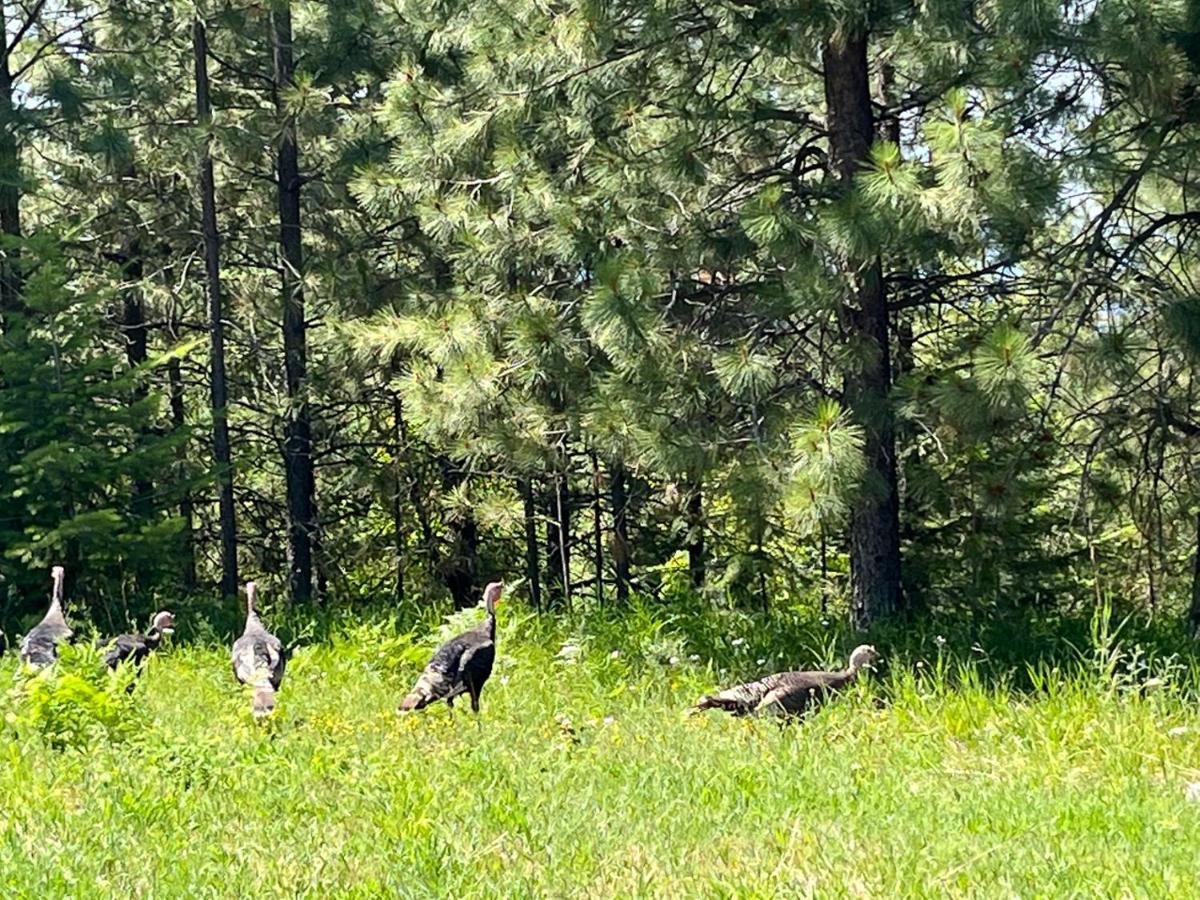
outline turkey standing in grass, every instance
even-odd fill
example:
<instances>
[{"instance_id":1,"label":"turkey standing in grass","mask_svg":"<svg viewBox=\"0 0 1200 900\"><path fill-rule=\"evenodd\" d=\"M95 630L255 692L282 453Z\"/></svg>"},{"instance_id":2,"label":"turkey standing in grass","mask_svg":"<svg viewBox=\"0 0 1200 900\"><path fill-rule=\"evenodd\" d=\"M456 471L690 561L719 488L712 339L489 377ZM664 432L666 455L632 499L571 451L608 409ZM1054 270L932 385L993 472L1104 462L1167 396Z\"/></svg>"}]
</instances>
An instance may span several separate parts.
<instances>
[{"instance_id":1,"label":"turkey standing in grass","mask_svg":"<svg viewBox=\"0 0 1200 900\"><path fill-rule=\"evenodd\" d=\"M275 694L283 679L286 662L284 651L280 640L264 628L255 609L256 582L246 582L247 616L243 634L233 643L232 656L233 672L240 682L254 687L252 711L256 718L271 714L275 707Z\"/></svg>"},{"instance_id":2,"label":"turkey standing in grass","mask_svg":"<svg viewBox=\"0 0 1200 900\"><path fill-rule=\"evenodd\" d=\"M173 615L168 611L160 611L154 616L150 628L144 633L122 634L109 641L100 641L100 645L107 648L104 657L105 664L111 669L116 669L121 662L132 661L140 669L150 652L158 648L164 636L173 632L175 623Z\"/></svg>"},{"instance_id":3,"label":"turkey standing in grass","mask_svg":"<svg viewBox=\"0 0 1200 900\"><path fill-rule=\"evenodd\" d=\"M500 599L503 582L492 582L486 588L484 594L487 616L478 626L455 637L440 647L400 706L401 711L418 710L443 699L452 707L455 698L464 693L470 693L472 710L478 714L480 707L480 693L491 673L495 657L495 608Z\"/></svg>"},{"instance_id":4,"label":"turkey standing in grass","mask_svg":"<svg viewBox=\"0 0 1200 900\"><path fill-rule=\"evenodd\" d=\"M878 655L872 645L860 645L851 654L848 667L841 671L801 671L772 674L760 680L742 684L703 698L694 707L696 711L717 708L739 716L768 712L782 715L799 715L817 707L829 696L853 682L859 670L867 666Z\"/></svg>"},{"instance_id":5,"label":"turkey standing in grass","mask_svg":"<svg viewBox=\"0 0 1200 900\"><path fill-rule=\"evenodd\" d=\"M48 666L56 660L58 644L71 638L73 633L66 622L62 603L65 572L63 566L53 566L52 571L52 595L50 608L42 620L23 639L20 650L20 659L33 667L40 668Z\"/></svg>"}]
</instances>

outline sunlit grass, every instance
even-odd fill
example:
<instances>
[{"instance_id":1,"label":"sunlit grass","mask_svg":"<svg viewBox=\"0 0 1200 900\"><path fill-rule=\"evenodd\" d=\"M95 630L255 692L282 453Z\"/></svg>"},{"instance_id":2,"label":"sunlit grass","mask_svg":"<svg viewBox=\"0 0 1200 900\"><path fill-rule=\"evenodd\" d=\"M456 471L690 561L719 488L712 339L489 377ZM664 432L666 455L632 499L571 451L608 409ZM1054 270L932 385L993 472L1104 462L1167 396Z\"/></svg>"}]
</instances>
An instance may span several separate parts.
<instances>
[{"instance_id":1,"label":"sunlit grass","mask_svg":"<svg viewBox=\"0 0 1200 900\"><path fill-rule=\"evenodd\" d=\"M0 882L7 896L662 896L1189 896L1200 873L1200 804L1186 800L1186 784L1200 780L1200 718L1178 669L1148 693L1097 668L1035 673L1041 689L1027 694L945 658L901 665L812 718L794 725L685 714L689 704L721 679L720 669L755 669L739 645L710 664L668 628L648 628L617 643L512 615L501 630L501 654L479 718L440 707L402 718L394 711L426 653L389 626L373 626L300 651L289 668L277 713L266 725L254 724L223 647L176 647L154 658L133 700L141 727L133 734L93 728L71 729L65 750L50 749L45 733L61 718L30 716L29 700L9 694L0 748ZM16 670L11 656L0 667L6 685ZM581 644L579 656L558 653L568 640Z\"/></svg>"}]
</instances>

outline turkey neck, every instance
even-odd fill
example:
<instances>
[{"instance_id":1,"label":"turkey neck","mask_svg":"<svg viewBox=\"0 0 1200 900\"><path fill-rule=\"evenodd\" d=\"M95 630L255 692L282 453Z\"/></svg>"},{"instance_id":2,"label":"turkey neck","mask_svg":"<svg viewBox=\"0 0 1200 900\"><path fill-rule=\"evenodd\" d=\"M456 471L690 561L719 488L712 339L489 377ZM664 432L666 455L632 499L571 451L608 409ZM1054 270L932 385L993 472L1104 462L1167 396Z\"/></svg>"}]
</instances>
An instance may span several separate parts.
<instances>
[{"instance_id":1,"label":"turkey neck","mask_svg":"<svg viewBox=\"0 0 1200 900\"><path fill-rule=\"evenodd\" d=\"M65 615L63 605L63 588L61 578L55 578L53 583L50 607L43 621L65 624Z\"/></svg>"}]
</instances>

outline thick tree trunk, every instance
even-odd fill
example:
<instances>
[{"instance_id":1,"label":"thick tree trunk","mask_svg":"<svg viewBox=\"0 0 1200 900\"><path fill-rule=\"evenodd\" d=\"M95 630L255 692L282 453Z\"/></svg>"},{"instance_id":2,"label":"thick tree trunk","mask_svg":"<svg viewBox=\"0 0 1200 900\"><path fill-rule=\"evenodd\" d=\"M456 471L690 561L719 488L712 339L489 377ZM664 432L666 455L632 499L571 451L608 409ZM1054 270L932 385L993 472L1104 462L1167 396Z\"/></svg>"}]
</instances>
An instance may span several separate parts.
<instances>
[{"instance_id":1,"label":"thick tree trunk","mask_svg":"<svg viewBox=\"0 0 1200 900\"><path fill-rule=\"evenodd\" d=\"M216 215L215 186L210 137L206 135L202 145L199 167L199 188L201 199L210 340L210 395L213 435L213 451L217 477L221 544L221 591L225 597L235 597L238 591L237 533L232 460L228 424L228 395L225 366L223 301L220 277L220 241ZM193 44L197 117L202 129L206 129L212 124L207 65L207 37L204 23L198 17L193 24Z\"/></svg>"},{"instance_id":2,"label":"thick tree trunk","mask_svg":"<svg viewBox=\"0 0 1200 900\"><path fill-rule=\"evenodd\" d=\"M315 484L312 453L311 425L306 397L307 358L305 309L302 283L303 255L300 209L301 188L295 118L284 109L282 94L294 81L292 20L289 6L285 3L273 9L270 15L271 42L273 52L275 104L281 120L281 131L276 161L282 273L283 333L286 392L290 403L285 429L285 475L289 518L290 594L293 603L308 602L312 596L312 540L315 529Z\"/></svg>"},{"instance_id":3,"label":"thick tree trunk","mask_svg":"<svg viewBox=\"0 0 1200 900\"><path fill-rule=\"evenodd\" d=\"M706 576L706 554L705 527L703 507L703 483L701 477L697 476L690 480L688 488L687 511L688 542L687 546L689 574L693 587L700 588L704 585Z\"/></svg>"},{"instance_id":4,"label":"thick tree trunk","mask_svg":"<svg viewBox=\"0 0 1200 900\"><path fill-rule=\"evenodd\" d=\"M616 597L618 603L625 604L629 599L631 577L630 570L630 551L628 521L628 501L626 473L623 463L619 461L612 465L610 472L610 490L613 513L612 555L614 562L614 570Z\"/></svg>"},{"instance_id":5,"label":"thick tree trunk","mask_svg":"<svg viewBox=\"0 0 1200 900\"><path fill-rule=\"evenodd\" d=\"M523 500L526 576L531 601L536 609L541 610L542 604L539 564L540 564L536 523L536 510L531 483L528 478L518 479L518 488Z\"/></svg>"},{"instance_id":6,"label":"thick tree trunk","mask_svg":"<svg viewBox=\"0 0 1200 900\"><path fill-rule=\"evenodd\" d=\"M12 75L8 47L9 30L3 4L0 3L0 56L0 236L6 239L0 249L0 333L6 328L8 316L20 308L21 278L18 264L19 250L17 243L22 235L19 204L21 191L19 145L17 138Z\"/></svg>"},{"instance_id":7,"label":"thick tree trunk","mask_svg":"<svg viewBox=\"0 0 1200 900\"><path fill-rule=\"evenodd\" d=\"M867 471L862 488L851 509L849 543L851 566L852 617L855 626L862 629L900 607L900 558L898 492L893 415L889 404L890 368L887 298L879 257L844 260L844 273L856 286L843 311L844 325L851 344L867 348L861 370L845 375L844 394L852 413L865 432L864 452ZM866 161L875 134L867 62L867 34L853 31L833 38L823 49L824 76L831 163L845 190L850 190L857 170Z\"/></svg>"}]
</instances>

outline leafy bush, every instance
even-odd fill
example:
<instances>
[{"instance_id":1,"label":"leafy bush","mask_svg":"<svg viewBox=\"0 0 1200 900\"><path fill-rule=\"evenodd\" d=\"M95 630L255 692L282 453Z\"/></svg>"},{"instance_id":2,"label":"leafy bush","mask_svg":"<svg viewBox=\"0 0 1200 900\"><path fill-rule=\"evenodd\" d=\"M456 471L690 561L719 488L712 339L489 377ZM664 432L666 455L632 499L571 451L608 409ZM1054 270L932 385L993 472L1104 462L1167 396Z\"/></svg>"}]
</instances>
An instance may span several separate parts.
<instances>
[{"instance_id":1,"label":"leafy bush","mask_svg":"<svg viewBox=\"0 0 1200 900\"><path fill-rule=\"evenodd\" d=\"M9 691L10 710L6 721L17 730L34 732L55 749L87 749L102 741L122 741L137 731L143 720L131 688L137 676L131 667L121 666L116 673L106 670L99 650L88 644L61 646L58 663L39 672L23 666L16 674L14 687Z\"/></svg>"}]
</instances>

